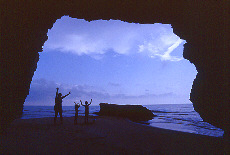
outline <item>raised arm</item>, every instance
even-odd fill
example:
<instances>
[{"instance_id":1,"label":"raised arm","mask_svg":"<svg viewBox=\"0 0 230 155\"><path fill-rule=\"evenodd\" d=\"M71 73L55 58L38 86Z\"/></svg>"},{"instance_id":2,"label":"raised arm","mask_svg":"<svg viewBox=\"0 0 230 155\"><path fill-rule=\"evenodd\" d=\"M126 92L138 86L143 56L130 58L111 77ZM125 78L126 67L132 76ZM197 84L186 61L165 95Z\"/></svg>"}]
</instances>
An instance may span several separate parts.
<instances>
[{"instance_id":1,"label":"raised arm","mask_svg":"<svg viewBox=\"0 0 230 155\"><path fill-rule=\"evenodd\" d=\"M80 104L75 102L74 102L76 106L77 104L80 108Z\"/></svg>"},{"instance_id":2,"label":"raised arm","mask_svg":"<svg viewBox=\"0 0 230 155\"><path fill-rule=\"evenodd\" d=\"M83 107L84 105L82 103L81 99L80 102Z\"/></svg>"},{"instance_id":3,"label":"raised arm","mask_svg":"<svg viewBox=\"0 0 230 155\"><path fill-rule=\"evenodd\" d=\"M56 93L56 97L58 97L58 92L59 88L55 88L57 89Z\"/></svg>"},{"instance_id":4,"label":"raised arm","mask_svg":"<svg viewBox=\"0 0 230 155\"><path fill-rule=\"evenodd\" d=\"M89 106L92 102L92 98L89 104Z\"/></svg>"},{"instance_id":5,"label":"raised arm","mask_svg":"<svg viewBox=\"0 0 230 155\"><path fill-rule=\"evenodd\" d=\"M62 95L62 99L66 97L70 94L71 94L70 91L67 95L63 96Z\"/></svg>"}]
</instances>

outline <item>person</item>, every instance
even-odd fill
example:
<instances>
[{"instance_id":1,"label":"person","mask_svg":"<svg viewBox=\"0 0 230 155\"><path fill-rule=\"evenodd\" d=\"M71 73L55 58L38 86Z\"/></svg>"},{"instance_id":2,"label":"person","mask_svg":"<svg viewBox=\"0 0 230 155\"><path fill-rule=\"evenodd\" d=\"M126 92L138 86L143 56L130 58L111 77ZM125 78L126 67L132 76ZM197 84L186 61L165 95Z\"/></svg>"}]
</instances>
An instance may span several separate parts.
<instances>
[{"instance_id":1,"label":"person","mask_svg":"<svg viewBox=\"0 0 230 155\"><path fill-rule=\"evenodd\" d=\"M92 98L91 101L88 105L88 101L85 101L85 105L83 105L81 100L80 99L81 105L85 107L85 122L87 125L88 121L89 110L89 106L92 102Z\"/></svg>"},{"instance_id":2,"label":"person","mask_svg":"<svg viewBox=\"0 0 230 155\"><path fill-rule=\"evenodd\" d=\"M61 93L58 93L59 88L55 88L57 89L56 94L55 100L55 104L54 108L55 112L54 124L56 124L57 116L59 112L61 123L62 124L63 124L62 109L62 99L66 97L70 94L70 91L67 95L63 96L62 95Z\"/></svg>"},{"instance_id":3,"label":"person","mask_svg":"<svg viewBox=\"0 0 230 155\"><path fill-rule=\"evenodd\" d=\"M80 106L80 104L75 102L74 101L75 105L75 115L74 124L77 125L78 113L79 110L78 110Z\"/></svg>"}]
</instances>

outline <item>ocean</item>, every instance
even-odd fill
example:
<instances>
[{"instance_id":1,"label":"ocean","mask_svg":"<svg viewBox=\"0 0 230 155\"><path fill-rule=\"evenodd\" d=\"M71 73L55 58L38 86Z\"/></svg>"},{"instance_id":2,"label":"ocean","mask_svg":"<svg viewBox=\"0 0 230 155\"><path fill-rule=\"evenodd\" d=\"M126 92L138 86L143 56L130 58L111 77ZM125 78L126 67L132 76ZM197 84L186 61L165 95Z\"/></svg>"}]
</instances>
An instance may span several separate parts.
<instances>
[{"instance_id":1,"label":"ocean","mask_svg":"<svg viewBox=\"0 0 230 155\"><path fill-rule=\"evenodd\" d=\"M144 108L145 107L152 111L157 116L147 122L151 126L156 127L173 130L191 133L211 136L218 137L222 137L224 131L220 129L213 126L206 122L204 122L197 112L193 108L192 104L161 104L157 105L144 105ZM24 106L24 110L23 115L21 119L39 118L48 117L54 117L54 107L52 106ZM74 106L63 106L63 117L69 117L74 116L75 113ZM98 112L101 108L98 106L90 106L89 111L90 111L90 115L95 115L94 112ZM84 116L84 108L82 105L79 109L79 115Z\"/></svg>"}]
</instances>

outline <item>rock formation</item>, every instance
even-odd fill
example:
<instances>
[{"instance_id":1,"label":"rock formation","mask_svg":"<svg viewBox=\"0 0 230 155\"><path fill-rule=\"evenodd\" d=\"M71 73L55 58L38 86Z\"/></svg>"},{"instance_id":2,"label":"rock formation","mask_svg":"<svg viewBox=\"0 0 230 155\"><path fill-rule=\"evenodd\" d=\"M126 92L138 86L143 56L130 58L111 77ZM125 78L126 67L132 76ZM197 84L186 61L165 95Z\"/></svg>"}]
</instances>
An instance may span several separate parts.
<instances>
[{"instance_id":1,"label":"rock formation","mask_svg":"<svg viewBox=\"0 0 230 155\"><path fill-rule=\"evenodd\" d=\"M114 116L127 118L133 121L146 121L150 120L155 116L150 110L145 107L144 107L141 105L120 105L104 103L100 103L100 111L97 113L96 114L103 116Z\"/></svg>"},{"instance_id":2,"label":"rock formation","mask_svg":"<svg viewBox=\"0 0 230 155\"><path fill-rule=\"evenodd\" d=\"M144 1L126 0L79 0L69 1L63 0L59 1L51 0L30 0L26 1L10 0L0 2L1 18L1 41L0 56L1 64L0 68L1 84L0 101L1 127L18 117L22 114L23 105L29 91L30 85L39 57L38 52L42 52L42 47L47 38L48 29L51 29L55 21L64 15L68 15L73 18L84 19L89 21L101 19L107 20L112 19L116 19L128 22L153 24L156 23L171 24L175 33L187 42L184 47L184 58L195 64L198 73L193 85L191 93L191 99L195 109L204 120L228 132L230 131L229 94L230 90L229 81L230 77L229 68L230 34L229 30L230 24L230 1L191 1L179 0L175 1L159 0L148 0Z\"/></svg>"}]
</instances>

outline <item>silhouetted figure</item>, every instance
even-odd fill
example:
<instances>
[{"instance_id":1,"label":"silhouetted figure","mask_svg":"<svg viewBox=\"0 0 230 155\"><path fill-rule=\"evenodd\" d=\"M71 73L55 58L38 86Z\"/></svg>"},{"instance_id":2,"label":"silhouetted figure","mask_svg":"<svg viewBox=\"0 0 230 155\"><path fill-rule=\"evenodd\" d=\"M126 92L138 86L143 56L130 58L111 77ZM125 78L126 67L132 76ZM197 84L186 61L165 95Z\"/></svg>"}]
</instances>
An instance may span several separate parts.
<instances>
[{"instance_id":1,"label":"silhouetted figure","mask_svg":"<svg viewBox=\"0 0 230 155\"><path fill-rule=\"evenodd\" d=\"M61 121L61 124L63 124L62 109L62 99L69 95L70 93L70 91L67 95L63 96L62 95L61 93L58 93L59 88L55 88L57 89L55 100L55 104L54 108L55 112L54 124L56 124L57 117L58 113L59 113Z\"/></svg>"},{"instance_id":2,"label":"silhouetted figure","mask_svg":"<svg viewBox=\"0 0 230 155\"><path fill-rule=\"evenodd\" d=\"M85 105L83 105L81 100L80 99L81 105L85 107L85 122L87 125L88 121L89 110L89 106L92 102L92 98L91 101L88 105L88 101L85 101Z\"/></svg>"},{"instance_id":3,"label":"silhouetted figure","mask_svg":"<svg viewBox=\"0 0 230 155\"><path fill-rule=\"evenodd\" d=\"M73 102L75 103L75 115L74 124L77 125L78 113L79 110L78 110L80 106L80 104L78 103Z\"/></svg>"}]
</instances>

